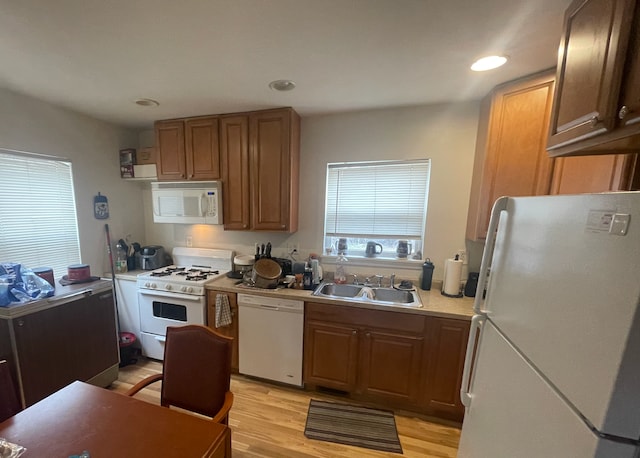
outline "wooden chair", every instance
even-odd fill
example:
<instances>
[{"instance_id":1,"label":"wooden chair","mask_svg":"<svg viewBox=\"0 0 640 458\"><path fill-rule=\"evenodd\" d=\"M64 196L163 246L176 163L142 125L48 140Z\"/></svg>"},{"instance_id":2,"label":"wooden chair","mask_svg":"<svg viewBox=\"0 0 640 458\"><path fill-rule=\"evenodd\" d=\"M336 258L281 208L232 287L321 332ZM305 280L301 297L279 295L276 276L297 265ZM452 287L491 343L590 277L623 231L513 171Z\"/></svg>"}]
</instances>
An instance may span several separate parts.
<instances>
[{"instance_id":1,"label":"wooden chair","mask_svg":"<svg viewBox=\"0 0 640 458\"><path fill-rule=\"evenodd\" d=\"M13 416L22 410L21 403L17 393L15 387L11 373L10 365L5 359L0 362L0 422L1 422Z\"/></svg>"},{"instance_id":2,"label":"wooden chair","mask_svg":"<svg viewBox=\"0 0 640 458\"><path fill-rule=\"evenodd\" d=\"M161 405L166 407L173 406L211 417L214 422L227 424L229 411L233 403L233 395L230 388L232 345L233 339L219 334L204 326L196 325L189 325L180 327L168 327L164 353L163 373L150 376L135 384L126 394L132 396L145 387L157 381L162 381L161 394Z\"/></svg>"}]
</instances>

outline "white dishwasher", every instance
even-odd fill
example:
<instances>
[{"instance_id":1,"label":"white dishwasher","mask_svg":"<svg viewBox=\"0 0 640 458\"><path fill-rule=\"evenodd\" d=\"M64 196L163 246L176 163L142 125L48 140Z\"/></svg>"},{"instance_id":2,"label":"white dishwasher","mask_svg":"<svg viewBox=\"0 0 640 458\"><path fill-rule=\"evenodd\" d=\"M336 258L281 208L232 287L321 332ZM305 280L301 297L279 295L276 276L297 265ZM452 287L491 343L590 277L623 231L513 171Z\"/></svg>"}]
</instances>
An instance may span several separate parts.
<instances>
[{"instance_id":1,"label":"white dishwasher","mask_svg":"<svg viewBox=\"0 0 640 458\"><path fill-rule=\"evenodd\" d=\"M237 297L239 318L239 372L243 374L294 385L302 387L303 330L304 326L304 301L261 296L240 293Z\"/></svg>"}]
</instances>

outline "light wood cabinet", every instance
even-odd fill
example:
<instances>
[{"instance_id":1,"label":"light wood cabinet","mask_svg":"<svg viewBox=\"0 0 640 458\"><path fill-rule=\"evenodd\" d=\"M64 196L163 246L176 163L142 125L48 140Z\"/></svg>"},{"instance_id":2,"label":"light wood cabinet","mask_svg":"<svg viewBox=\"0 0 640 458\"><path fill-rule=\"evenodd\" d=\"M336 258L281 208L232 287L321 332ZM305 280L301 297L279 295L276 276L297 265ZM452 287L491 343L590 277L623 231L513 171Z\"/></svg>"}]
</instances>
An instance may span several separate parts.
<instances>
[{"instance_id":1,"label":"light wood cabinet","mask_svg":"<svg viewBox=\"0 0 640 458\"><path fill-rule=\"evenodd\" d=\"M549 134L548 147L550 156L597 154L612 154L640 150L640 66L640 11L635 0L574 0L566 11L558 58L557 83Z\"/></svg>"},{"instance_id":2,"label":"light wood cabinet","mask_svg":"<svg viewBox=\"0 0 640 458\"><path fill-rule=\"evenodd\" d=\"M465 411L460 398L460 392L463 369L470 326L468 321L452 319L431 317L429 321L429 349L427 356L428 369L423 392L425 396L422 400L429 414L461 422Z\"/></svg>"},{"instance_id":3,"label":"light wood cabinet","mask_svg":"<svg viewBox=\"0 0 640 458\"><path fill-rule=\"evenodd\" d=\"M640 173L640 162L635 154L599 155L559 158L549 158L545 151L545 127L549 121L554 77L551 71L499 85L483 100L476 146L476 153L472 181L466 236L470 240L485 240L493 202L501 196L525 196L616 191L637 189Z\"/></svg>"},{"instance_id":4,"label":"light wood cabinet","mask_svg":"<svg viewBox=\"0 0 640 458\"><path fill-rule=\"evenodd\" d=\"M165 181L200 180L215 180L221 177L220 166L219 133L218 119L217 115L155 122L158 179Z\"/></svg>"},{"instance_id":5,"label":"light wood cabinet","mask_svg":"<svg viewBox=\"0 0 640 458\"><path fill-rule=\"evenodd\" d=\"M300 118L292 108L284 108L221 117L221 142L222 172L224 184L224 222L226 230L257 230L295 232L298 226L299 147Z\"/></svg>"},{"instance_id":6,"label":"light wood cabinet","mask_svg":"<svg viewBox=\"0 0 640 458\"><path fill-rule=\"evenodd\" d=\"M485 240L492 206L496 199L502 196L523 196L544 195L549 193L553 164L546 152L546 135L553 96L554 74L551 70L543 73L498 86L482 101L471 189L471 196L467 224L466 237L471 240Z\"/></svg>"},{"instance_id":7,"label":"light wood cabinet","mask_svg":"<svg viewBox=\"0 0 640 458\"><path fill-rule=\"evenodd\" d=\"M238 339L238 314L237 295L236 293L208 290L207 293L207 326L220 334L234 339L232 350L232 361L231 368L233 373L238 373L239 367L239 354L238 350L239 346ZM215 324L216 299L219 294L227 295L229 301L232 318L232 323L226 326L216 327Z\"/></svg>"}]
</instances>

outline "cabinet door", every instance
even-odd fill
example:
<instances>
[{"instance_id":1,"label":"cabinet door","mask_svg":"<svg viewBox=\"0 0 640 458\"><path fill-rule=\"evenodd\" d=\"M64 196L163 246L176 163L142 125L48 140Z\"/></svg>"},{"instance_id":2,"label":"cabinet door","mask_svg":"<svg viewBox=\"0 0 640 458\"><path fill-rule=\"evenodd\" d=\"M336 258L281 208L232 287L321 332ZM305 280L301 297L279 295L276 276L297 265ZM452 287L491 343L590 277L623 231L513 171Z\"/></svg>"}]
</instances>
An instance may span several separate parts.
<instances>
[{"instance_id":1,"label":"cabinet door","mask_svg":"<svg viewBox=\"0 0 640 458\"><path fill-rule=\"evenodd\" d=\"M251 210L252 228L256 230L285 231L297 231L297 190L298 164L297 139L292 138L292 129L298 130L293 124L299 122L291 109L251 113L250 118L250 166Z\"/></svg>"},{"instance_id":2,"label":"cabinet door","mask_svg":"<svg viewBox=\"0 0 640 458\"><path fill-rule=\"evenodd\" d=\"M176 121L160 121L155 124L157 159L157 171L158 179L167 181L176 180L184 180L186 176L185 147L184 136L184 124L182 120Z\"/></svg>"},{"instance_id":3,"label":"cabinet door","mask_svg":"<svg viewBox=\"0 0 640 458\"><path fill-rule=\"evenodd\" d=\"M238 349L239 345L238 336L238 316L237 294L227 292L211 291L211 290L207 292L207 299L208 309L207 324L209 328L220 334L234 339L232 350L232 361L231 368L234 373L238 373L239 363L239 356ZM218 327L215 326L216 299L219 294L225 294L228 296L232 317L232 322L230 325Z\"/></svg>"},{"instance_id":4,"label":"cabinet door","mask_svg":"<svg viewBox=\"0 0 640 458\"><path fill-rule=\"evenodd\" d=\"M617 107L621 80L632 19L635 0L573 0L566 13L563 33L559 49L557 83L548 146L550 150L609 132L614 128L618 112Z\"/></svg>"},{"instance_id":5,"label":"cabinet door","mask_svg":"<svg viewBox=\"0 0 640 458\"><path fill-rule=\"evenodd\" d=\"M357 382L358 332L354 326L308 320L305 327L304 362L304 382L344 391L351 393L355 391Z\"/></svg>"},{"instance_id":6,"label":"cabinet door","mask_svg":"<svg viewBox=\"0 0 640 458\"><path fill-rule=\"evenodd\" d=\"M232 116L220 118L221 163L223 182L223 214L225 230L248 230L250 223L250 202L249 171L248 128L248 116Z\"/></svg>"},{"instance_id":7,"label":"cabinet door","mask_svg":"<svg viewBox=\"0 0 640 458\"><path fill-rule=\"evenodd\" d=\"M26 407L33 404L75 380L86 381L108 368L119 363L119 351L116 330L114 305L111 290L14 319L13 326Z\"/></svg>"},{"instance_id":8,"label":"cabinet door","mask_svg":"<svg viewBox=\"0 0 640 458\"><path fill-rule=\"evenodd\" d=\"M424 400L429 414L461 422L464 415L464 408L460 399L460 392L463 368L470 325L469 321L430 317L429 322L429 335L428 370L426 379L425 396Z\"/></svg>"},{"instance_id":9,"label":"cabinet door","mask_svg":"<svg viewBox=\"0 0 640 458\"><path fill-rule=\"evenodd\" d=\"M220 160L218 126L218 117L214 117L194 118L185 120L185 152L187 179L204 180L215 180L220 178Z\"/></svg>"},{"instance_id":10,"label":"cabinet door","mask_svg":"<svg viewBox=\"0 0 640 458\"><path fill-rule=\"evenodd\" d=\"M360 369L362 375L359 384L359 393L392 399L402 402L417 402L419 398L422 362L422 352L424 345L424 338L420 336L401 335L384 331L364 330L361 339Z\"/></svg>"},{"instance_id":11,"label":"cabinet door","mask_svg":"<svg viewBox=\"0 0 640 458\"><path fill-rule=\"evenodd\" d=\"M637 3L628 46L627 51L627 59L624 68L623 78L620 97L620 101L618 107L618 115L620 126L624 128L635 128L637 132L640 122L640 3Z\"/></svg>"},{"instance_id":12,"label":"cabinet door","mask_svg":"<svg viewBox=\"0 0 640 458\"><path fill-rule=\"evenodd\" d=\"M567 157L555 159L552 189L551 194L563 194L592 193L612 191L630 190L638 163L636 154L621 154L617 155L602 155Z\"/></svg>"},{"instance_id":13,"label":"cabinet door","mask_svg":"<svg viewBox=\"0 0 640 458\"><path fill-rule=\"evenodd\" d=\"M499 86L484 100L478 134L467 225L467 239L477 240L486 238L491 209L496 199L502 196L531 196L548 194L551 182L552 162L546 151L546 135L552 100L554 80L552 71Z\"/></svg>"}]
</instances>

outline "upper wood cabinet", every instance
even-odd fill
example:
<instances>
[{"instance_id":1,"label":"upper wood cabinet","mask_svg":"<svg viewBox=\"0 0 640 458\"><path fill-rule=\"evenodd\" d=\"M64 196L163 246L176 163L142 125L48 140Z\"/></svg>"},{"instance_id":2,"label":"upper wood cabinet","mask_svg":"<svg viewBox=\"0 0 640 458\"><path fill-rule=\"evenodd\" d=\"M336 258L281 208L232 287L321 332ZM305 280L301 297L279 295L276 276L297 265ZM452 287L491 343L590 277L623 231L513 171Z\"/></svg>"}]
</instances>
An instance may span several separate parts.
<instances>
[{"instance_id":1,"label":"upper wood cabinet","mask_svg":"<svg viewBox=\"0 0 640 458\"><path fill-rule=\"evenodd\" d=\"M155 123L158 179L163 181L200 180L215 180L220 178L219 123L217 115L175 120L159 121Z\"/></svg>"},{"instance_id":2,"label":"upper wood cabinet","mask_svg":"<svg viewBox=\"0 0 640 458\"><path fill-rule=\"evenodd\" d=\"M554 74L550 71L498 86L482 102L478 131L466 235L469 240L485 239L492 206L496 199L502 196L522 196L543 195L549 193L553 163L546 153L546 135L553 94Z\"/></svg>"},{"instance_id":3,"label":"upper wood cabinet","mask_svg":"<svg viewBox=\"0 0 640 458\"><path fill-rule=\"evenodd\" d=\"M545 152L546 130L549 121L551 101L553 94L553 72L545 73L503 84L495 88L483 101L480 118L468 216L466 237L471 240L485 240L493 202L501 196L525 196L616 191L637 189L640 179L640 163L636 154L596 155L550 159Z\"/></svg>"},{"instance_id":4,"label":"upper wood cabinet","mask_svg":"<svg viewBox=\"0 0 640 458\"><path fill-rule=\"evenodd\" d=\"M565 21L559 49L556 90L549 133L548 147L550 156L598 154L612 154L640 149L640 50L640 9L636 5L636 0L574 0L565 13Z\"/></svg>"},{"instance_id":5,"label":"upper wood cabinet","mask_svg":"<svg viewBox=\"0 0 640 458\"><path fill-rule=\"evenodd\" d=\"M224 192L225 230L257 230L295 232L298 226L298 207L300 118L292 108L284 108L221 117L221 149Z\"/></svg>"}]
</instances>

